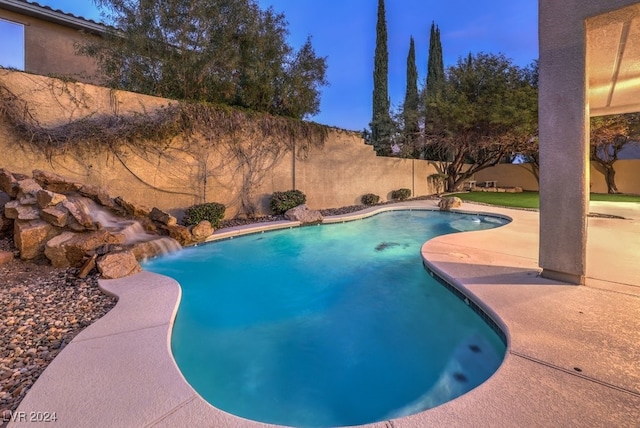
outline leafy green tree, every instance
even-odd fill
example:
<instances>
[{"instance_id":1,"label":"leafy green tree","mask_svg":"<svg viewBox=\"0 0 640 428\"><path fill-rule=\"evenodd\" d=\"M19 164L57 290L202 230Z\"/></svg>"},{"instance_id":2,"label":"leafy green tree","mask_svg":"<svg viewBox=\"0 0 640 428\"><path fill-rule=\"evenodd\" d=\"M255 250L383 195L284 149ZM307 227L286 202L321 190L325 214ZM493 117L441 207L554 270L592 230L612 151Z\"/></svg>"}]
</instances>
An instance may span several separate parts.
<instances>
[{"instance_id":1,"label":"leafy green tree","mask_svg":"<svg viewBox=\"0 0 640 428\"><path fill-rule=\"evenodd\" d=\"M445 83L441 96L430 103L429 109L433 117L433 128L429 130L429 137L433 148L439 152L441 157L448 161L445 167L447 178L446 187L448 191L459 190L465 181L481 170L496 164L519 147L533 141L537 131L537 89L531 83L525 70L512 64L504 55L498 55L481 53L475 56L470 54L466 59L460 59L457 64L447 70Z\"/></svg>"},{"instance_id":2,"label":"leafy green tree","mask_svg":"<svg viewBox=\"0 0 640 428\"><path fill-rule=\"evenodd\" d=\"M373 88L373 109L372 120L370 124L371 131L370 138L375 150L378 155L389 155L391 152L391 136L393 132L393 124L390 115L390 101L388 91L388 62L387 31L384 0L378 0L377 22L376 29L376 43L374 59Z\"/></svg>"},{"instance_id":3,"label":"leafy green tree","mask_svg":"<svg viewBox=\"0 0 640 428\"><path fill-rule=\"evenodd\" d=\"M596 169L604 174L609 194L619 193L615 181L615 174L614 163L618 160L618 156L621 150L635 139L640 139L640 113L635 113L596 117L591 118L590 145L590 159L595 162Z\"/></svg>"},{"instance_id":4,"label":"leafy green tree","mask_svg":"<svg viewBox=\"0 0 640 428\"><path fill-rule=\"evenodd\" d=\"M105 22L113 28L101 41L87 43L78 47L79 53L95 57L108 84L112 87L171 98L230 104L279 115L301 118L319 111L320 86L325 85L326 59L316 56L309 39L297 53L286 42L288 31L285 16L271 9L261 10L256 0L93 0L102 9Z\"/></svg>"},{"instance_id":5,"label":"leafy green tree","mask_svg":"<svg viewBox=\"0 0 640 428\"><path fill-rule=\"evenodd\" d=\"M408 155L413 158L420 158L420 149L418 143L420 139L419 112L419 97L417 84L418 76L415 57L415 44L412 36L410 40L409 52L407 58L406 90L402 113L403 125L403 142L408 150Z\"/></svg>"}]
</instances>

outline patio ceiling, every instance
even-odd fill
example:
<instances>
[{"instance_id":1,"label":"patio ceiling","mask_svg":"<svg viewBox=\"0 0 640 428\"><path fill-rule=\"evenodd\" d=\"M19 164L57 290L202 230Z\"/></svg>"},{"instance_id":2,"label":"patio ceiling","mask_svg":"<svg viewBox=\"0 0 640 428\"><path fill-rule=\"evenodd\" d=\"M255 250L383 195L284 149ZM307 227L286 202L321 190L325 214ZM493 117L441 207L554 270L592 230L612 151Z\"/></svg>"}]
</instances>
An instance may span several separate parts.
<instances>
[{"instance_id":1,"label":"patio ceiling","mask_svg":"<svg viewBox=\"0 0 640 428\"><path fill-rule=\"evenodd\" d=\"M589 93L590 115L595 116L636 112L640 112L640 3L601 15L590 18L586 21L587 37L587 66L589 82Z\"/></svg>"}]
</instances>

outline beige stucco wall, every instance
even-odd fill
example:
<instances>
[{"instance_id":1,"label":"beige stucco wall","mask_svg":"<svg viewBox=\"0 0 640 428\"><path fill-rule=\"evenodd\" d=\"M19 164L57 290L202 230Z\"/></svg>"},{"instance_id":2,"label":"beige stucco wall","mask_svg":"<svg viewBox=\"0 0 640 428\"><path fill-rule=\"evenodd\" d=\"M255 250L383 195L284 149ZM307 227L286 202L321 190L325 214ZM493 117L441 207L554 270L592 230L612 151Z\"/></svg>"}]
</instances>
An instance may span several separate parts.
<instances>
[{"instance_id":1,"label":"beige stucco wall","mask_svg":"<svg viewBox=\"0 0 640 428\"><path fill-rule=\"evenodd\" d=\"M295 145L295 156L289 148L259 159L255 165L261 164L263 168L249 168L238 163L229 151L233 144L243 144L250 154L253 146L260 147L262 137L249 130L238 130L241 138L232 140L223 136L219 140L208 143L200 135L193 138L178 137L157 143L154 150L147 150L134 143L110 147L85 143L79 149L53 150L48 153L17 137L5 118L0 118L0 168L27 174L34 169L50 170L86 183L104 186L112 196L121 196L132 202L168 210L178 214L182 209L196 203L215 201L226 204L228 218L242 212L243 184L252 183L249 197L261 213L267 213L269 197L274 192L295 188L303 191L311 208L327 208L358 204L363 193L374 193L387 200L391 191L403 187L411 189L418 196L431 194L437 191L426 179L437 170L426 161L376 157L371 146L367 146L358 133L330 128L323 146L317 147L298 140ZM29 113L44 127L58 126L85 117L116 114L149 113L172 103L168 100L79 83L64 82L51 78L6 70L0 72L0 82L28 106ZM279 145L278 140L268 144Z\"/></svg>"},{"instance_id":2,"label":"beige stucco wall","mask_svg":"<svg viewBox=\"0 0 640 428\"><path fill-rule=\"evenodd\" d=\"M74 44L84 41L86 37L95 37L65 26L49 22L36 18L0 9L0 18L24 25L25 71L32 73L46 75L62 75L86 82L100 83L96 62L92 58L76 55Z\"/></svg>"}]
</instances>

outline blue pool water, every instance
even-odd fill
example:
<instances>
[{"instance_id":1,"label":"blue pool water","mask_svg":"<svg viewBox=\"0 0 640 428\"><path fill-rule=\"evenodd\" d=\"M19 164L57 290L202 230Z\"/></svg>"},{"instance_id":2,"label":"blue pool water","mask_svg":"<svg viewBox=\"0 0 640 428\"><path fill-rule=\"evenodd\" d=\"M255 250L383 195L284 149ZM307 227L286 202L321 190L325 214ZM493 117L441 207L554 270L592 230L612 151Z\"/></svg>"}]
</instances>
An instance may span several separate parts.
<instances>
[{"instance_id":1,"label":"blue pool water","mask_svg":"<svg viewBox=\"0 0 640 428\"><path fill-rule=\"evenodd\" d=\"M420 247L429 238L453 232L494 228L508 221L492 217L425 211L395 211L344 224L303 227L242 237L192 248L145 263L144 268L179 280L183 293L170 344L178 366L190 384L211 404L232 414L264 422L303 427L340 426L362 424L412 414L444 403L478 386L494 373L504 359L505 343L468 305L430 276L421 263Z\"/></svg>"}]
</instances>

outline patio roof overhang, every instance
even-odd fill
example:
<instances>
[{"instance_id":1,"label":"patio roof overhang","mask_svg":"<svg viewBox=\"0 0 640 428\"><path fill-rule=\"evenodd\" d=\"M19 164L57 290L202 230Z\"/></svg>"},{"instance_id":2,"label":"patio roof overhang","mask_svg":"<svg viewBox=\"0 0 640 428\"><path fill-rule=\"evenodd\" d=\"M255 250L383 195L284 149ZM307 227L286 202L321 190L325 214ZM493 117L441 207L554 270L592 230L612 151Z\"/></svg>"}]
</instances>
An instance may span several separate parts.
<instances>
[{"instance_id":1,"label":"patio roof overhang","mask_svg":"<svg viewBox=\"0 0 640 428\"><path fill-rule=\"evenodd\" d=\"M636 112L640 112L640 4L636 4L618 10L593 17L586 20L586 37L589 111L591 116L598 116Z\"/></svg>"}]
</instances>

